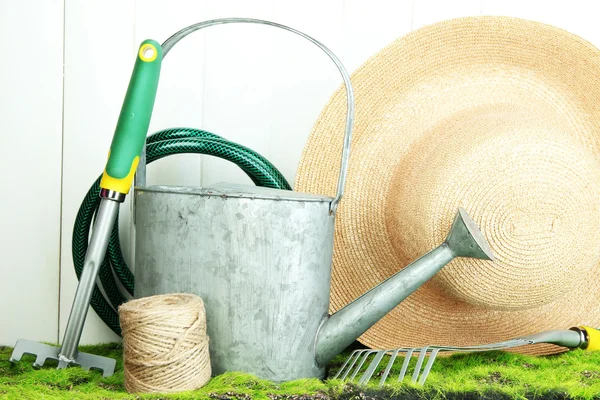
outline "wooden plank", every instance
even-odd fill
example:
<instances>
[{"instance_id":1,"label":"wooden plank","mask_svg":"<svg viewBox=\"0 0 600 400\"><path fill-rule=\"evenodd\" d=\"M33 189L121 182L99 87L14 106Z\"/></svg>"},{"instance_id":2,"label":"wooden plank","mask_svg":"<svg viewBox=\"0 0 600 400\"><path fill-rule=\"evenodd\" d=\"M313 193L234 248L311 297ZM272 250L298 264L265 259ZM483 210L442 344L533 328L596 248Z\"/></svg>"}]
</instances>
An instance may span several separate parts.
<instances>
[{"instance_id":1,"label":"wooden plank","mask_svg":"<svg viewBox=\"0 0 600 400\"><path fill-rule=\"evenodd\" d=\"M413 6L413 16L412 29L414 30L427 25L444 20L462 17L481 15L481 0L455 0L451 1L443 0L415 0Z\"/></svg>"},{"instance_id":2,"label":"wooden plank","mask_svg":"<svg viewBox=\"0 0 600 400\"><path fill-rule=\"evenodd\" d=\"M273 73L270 64L274 57L272 46L274 35L279 33L274 28L252 24L232 24L208 28L204 33L198 32L198 39L205 37L205 63L203 101L203 128L227 139L247 146L267 157L271 156L269 143L272 117L271 107L272 103ZM237 0L207 3L206 19L230 17L241 17L273 20L274 1L270 0L252 1ZM234 164L215 157L204 157L202 168L202 182L204 186L219 182L231 182L252 184L249 178Z\"/></svg>"},{"instance_id":3,"label":"wooden plank","mask_svg":"<svg viewBox=\"0 0 600 400\"><path fill-rule=\"evenodd\" d=\"M600 46L600 32L597 28L597 16L600 11L600 3L593 0L574 0L567 2L541 2L508 0L504 1L492 0L482 0L482 13L485 15L498 15L514 17L526 19L553 25L580 36L589 41L596 46Z\"/></svg>"},{"instance_id":4,"label":"wooden plank","mask_svg":"<svg viewBox=\"0 0 600 400\"><path fill-rule=\"evenodd\" d=\"M3 172L1 180L4 193L0 215L3 227L0 236L3 257L2 268L4 285L0 297L0 344L13 346L18 338L42 341L56 342L58 335L58 302L60 222L62 120L63 2L57 0L42 2L32 0L22 1L0 0L0 36L8 40L3 41L4 60L0 65L0 127L3 144L0 148L0 168Z\"/></svg>"},{"instance_id":5,"label":"wooden plank","mask_svg":"<svg viewBox=\"0 0 600 400\"><path fill-rule=\"evenodd\" d=\"M293 187L298 163L308 137L317 118L333 93L343 82L340 74L334 64L325 53L304 38L284 32L277 32L274 42L275 56L270 62L274 70L273 77L273 103L270 114L272 129L270 153L270 161L279 168ZM274 13L277 22L287 25L304 33L319 41L328 48L341 60L342 64L346 63L343 53L346 44L343 34L343 1L338 0L325 2L313 0L299 2L278 2Z\"/></svg>"},{"instance_id":6,"label":"wooden plank","mask_svg":"<svg viewBox=\"0 0 600 400\"><path fill-rule=\"evenodd\" d=\"M149 134L171 127L183 127L202 128L202 122L204 55L204 43L199 34L192 34L177 44L164 60L161 70L159 87L149 130ZM205 3L191 0L181 0L171 1L165 8L165 2L158 0L136 1L135 13L134 44L136 49L143 40L150 38L162 43L179 30L205 19ZM148 169L148 185L158 184L196 186L200 185L200 172L201 158L196 155L175 155L150 165Z\"/></svg>"},{"instance_id":7,"label":"wooden plank","mask_svg":"<svg viewBox=\"0 0 600 400\"><path fill-rule=\"evenodd\" d=\"M394 40L403 36L411 31L413 4L412 0L403 0L391 2L384 0L374 0L367 2L356 0L345 0L343 20L344 28L344 40L345 46L341 55L347 68L352 71L359 67L370 57L389 44Z\"/></svg>"}]
</instances>

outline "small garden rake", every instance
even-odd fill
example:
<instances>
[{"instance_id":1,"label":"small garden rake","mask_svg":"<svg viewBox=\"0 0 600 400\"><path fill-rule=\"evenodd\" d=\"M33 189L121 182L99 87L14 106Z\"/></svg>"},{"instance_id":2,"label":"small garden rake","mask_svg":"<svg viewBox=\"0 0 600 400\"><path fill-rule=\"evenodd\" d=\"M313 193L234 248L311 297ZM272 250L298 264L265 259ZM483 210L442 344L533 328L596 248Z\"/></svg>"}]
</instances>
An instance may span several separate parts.
<instances>
[{"instance_id":1,"label":"small garden rake","mask_svg":"<svg viewBox=\"0 0 600 400\"><path fill-rule=\"evenodd\" d=\"M424 384L430 372L436 358L440 352L477 352L501 350L532 344L544 343L562 346L572 349L579 348L591 351L600 349L600 330L583 326L570 328L569 330L553 330L525 336L497 343L463 347L453 346L438 346L432 345L419 348L400 348L388 350L361 349L353 351L349 357L334 377L336 379L353 381L361 373L358 384L362 385L369 382L377 370L383 369L382 361L385 355L389 353L390 357L385 368L376 375L381 375L379 386L383 386L388 378L398 355L404 355L404 360L398 376L398 382L405 379L412 356L418 354L417 360L411 379L413 383ZM373 358L366 368L364 368L369 358ZM422 369L426 356L429 355L427 362Z\"/></svg>"},{"instance_id":2,"label":"small garden rake","mask_svg":"<svg viewBox=\"0 0 600 400\"><path fill-rule=\"evenodd\" d=\"M12 363L20 361L24 354L36 355L35 367L41 367L48 360L58 361L58 369L63 369L70 365L78 365L86 370L93 369L102 370L105 377L110 376L114 373L116 363L114 359L78 351L79 343L92 297L97 291L95 283L105 254L120 205L124 200L130 189L139 159L141 151L144 146L156 94L162 58L162 49L156 41L145 40L140 47L112 141L105 169L100 182L100 202L97 216L85 256L84 264L65 331L62 345L59 347L24 339L18 339L10 358Z\"/></svg>"}]
</instances>

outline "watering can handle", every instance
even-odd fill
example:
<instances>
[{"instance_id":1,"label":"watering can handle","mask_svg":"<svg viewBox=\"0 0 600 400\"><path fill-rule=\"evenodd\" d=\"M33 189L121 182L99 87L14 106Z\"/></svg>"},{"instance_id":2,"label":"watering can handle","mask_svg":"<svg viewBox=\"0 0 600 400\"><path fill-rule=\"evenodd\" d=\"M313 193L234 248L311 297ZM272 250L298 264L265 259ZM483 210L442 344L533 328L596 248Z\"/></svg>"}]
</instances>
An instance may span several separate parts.
<instances>
[{"instance_id":1,"label":"watering can handle","mask_svg":"<svg viewBox=\"0 0 600 400\"><path fill-rule=\"evenodd\" d=\"M354 102L353 91L349 76L343 65L336 55L321 43L313 38L301 32L287 26L268 21L248 18L225 18L219 19L209 20L191 25L179 31L166 40L162 45L163 59L176 43L191 33L204 28L215 25L234 23L252 23L268 25L286 30L292 32L301 36L308 40L324 51L335 64L342 76L345 85L347 98L347 110L345 131L339 175L336 195L330 206L330 211L334 213L343 194L346 179L354 114ZM141 161L139 165L137 175L142 181L145 180L145 149L144 147ZM143 186L146 182L141 182Z\"/></svg>"}]
</instances>

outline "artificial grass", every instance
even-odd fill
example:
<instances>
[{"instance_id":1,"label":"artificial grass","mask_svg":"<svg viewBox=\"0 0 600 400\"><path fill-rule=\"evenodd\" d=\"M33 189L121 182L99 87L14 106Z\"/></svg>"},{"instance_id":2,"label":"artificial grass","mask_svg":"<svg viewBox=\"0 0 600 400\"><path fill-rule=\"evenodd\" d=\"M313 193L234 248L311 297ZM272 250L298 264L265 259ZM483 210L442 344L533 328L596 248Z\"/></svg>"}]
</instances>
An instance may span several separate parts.
<instances>
[{"instance_id":1,"label":"artificial grass","mask_svg":"<svg viewBox=\"0 0 600 400\"><path fill-rule=\"evenodd\" d=\"M204 387L196 391L173 394L157 394L135 395L126 393L123 383L122 350L120 343L94 346L81 346L81 351L97 354L117 359L116 374L104 379L99 372L82 370L76 367L58 371L51 366L36 370L32 366L34 356L25 356L18 364L12 364L8 360L12 351L10 347L0 347L0 397L11 399L182 399L262 399L266 400L285 399L338 399L343 400L358 399L362 400L380 398L399 399L600 399L600 352L586 352L579 350L552 356L535 357L503 352L492 352L456 355L437 359L425 385L420 387L408 382L400 383L394 382L382 388L377 386L378 379L374 378L372 383L366 386L334 380L305 379L277 384L245 374L232 372L215 377ZM349 355L349 350L332 361L330 369L334 374ZM394 370L398 371L403 361L400 357L395 363Z\"/></svg>"}]
</instances>

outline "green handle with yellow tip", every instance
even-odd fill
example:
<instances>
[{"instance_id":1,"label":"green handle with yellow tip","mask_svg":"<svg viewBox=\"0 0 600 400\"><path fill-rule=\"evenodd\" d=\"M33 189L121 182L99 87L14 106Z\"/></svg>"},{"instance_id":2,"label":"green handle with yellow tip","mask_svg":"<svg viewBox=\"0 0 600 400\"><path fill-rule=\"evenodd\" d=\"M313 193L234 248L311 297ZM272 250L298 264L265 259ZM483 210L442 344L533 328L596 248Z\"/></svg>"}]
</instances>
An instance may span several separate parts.
<instances>
[{"instance_id":1,"label":"green handle with yellow tip","mask_svg":"<svg viewBox=\"0 0 600 400\"><path fill-rule=\"evenodd\" d=\"M156 96L162 60L162 48L155 40L146 40L141 43L136 59L132 74L113 137L106 166L100 184L101 188L125 194L129 192L139 160L139 156L144 145Z\"/></svg>"}]
</instances>

